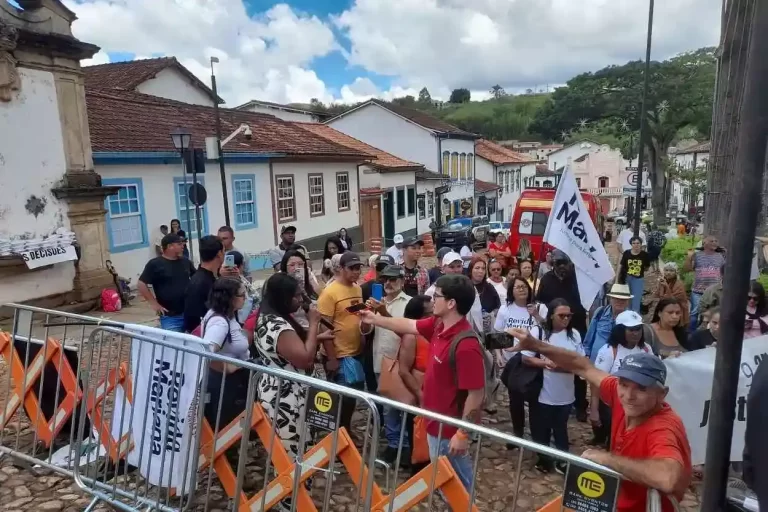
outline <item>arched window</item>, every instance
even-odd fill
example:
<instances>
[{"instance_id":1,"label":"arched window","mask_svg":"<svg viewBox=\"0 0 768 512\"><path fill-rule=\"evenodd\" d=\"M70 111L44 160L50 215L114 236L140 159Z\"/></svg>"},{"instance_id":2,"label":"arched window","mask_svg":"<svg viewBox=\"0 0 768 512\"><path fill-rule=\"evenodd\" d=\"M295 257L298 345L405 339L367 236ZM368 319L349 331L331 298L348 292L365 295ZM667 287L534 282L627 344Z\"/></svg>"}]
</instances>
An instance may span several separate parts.
<instances>
[{"instance_id":1,"label":"arched window","mask_svg":"<svg viewBox=\"0 0 768 512\"><path fill-rule=\"evenodd\" d=\"M551 180L547 179L546 181L545 179L542 185L544 186L542 187L548 188L552 188L553 186L553 184Z\"/></svg>"},{"instance_id":2,"label":"arched window","mask_svg":"<svg viewBox=\"0 0 768 512\"><path fill-rule=\"evenodd\" d=\"M457 180L459 177L459 155L456 151L451 156L451 179Z\"/></svg>"},{"instance_id":3,"label":"arched window","mask_svg":"<svg viewBox=\"0 0 768 512\"><path fill-rule=\"evenodd\" d=\"M448 151L444 151L442 155L442 167L441 171L443 175L449 175L450 171L450 154Z\"/></svg>"},{"instance_id":4,"label":"arched window","mask_svg":"<svg viewBox=\"0 0 768 512\"><path fill-rule=\"evenodd\" d=\"M505 192L510 192L512 188L512 182L511 184L512 178L511 171L507 171L505 172L506 176L506 181Z\"/></svg>"},{"instance_id":5,"label":"arched window","mask_svg":"<svg viewBox=\"0 0 768 512\"><path fill-rule=\"evenodd\" d=\"M601 188L608 188L609 186L609 178L604 176L603 176L598 178L598 187Z\"/></svg>"},{"instance_id":6,"label":"arched window","mask_svg":"<svg viewBox=\"0 0 768 512\"><path fill-rule=\"evenodd\" d=\"M503 190L504 178L504 173L500 171L497 171L497 181L498 185L502 187Z\"/></svg>"},{"instance_id":7,"label":"arched window","mask_svg":"<svg viewBox=\"0 0 768 512\"><path fill-rule=\"evenodd\" d=\"M473 178L474 164L474 154L470 153L467 156L467 179L471 181L475 178Z\"/></svg>"},{"instance_id":8,"label":"arched window","mask_svg":"<svg viewBox=\"0 0 768 512\"><path fill-rule=\"evenodd\" d=\"M462 181L467 179L467 169L466 154L461 152L460 157L460 180L463 180Z\"/></svg>"},{"instance_id":9,"label":"arched window","mask_svg":"<svg viewBox=\"0 0 768 512\"><path fill-rule=\"evenodd\" d=\"M522 189L522 172L521 170L517 170L517 185L518 191L521 191Z\"/></svg>"}]
</instances>

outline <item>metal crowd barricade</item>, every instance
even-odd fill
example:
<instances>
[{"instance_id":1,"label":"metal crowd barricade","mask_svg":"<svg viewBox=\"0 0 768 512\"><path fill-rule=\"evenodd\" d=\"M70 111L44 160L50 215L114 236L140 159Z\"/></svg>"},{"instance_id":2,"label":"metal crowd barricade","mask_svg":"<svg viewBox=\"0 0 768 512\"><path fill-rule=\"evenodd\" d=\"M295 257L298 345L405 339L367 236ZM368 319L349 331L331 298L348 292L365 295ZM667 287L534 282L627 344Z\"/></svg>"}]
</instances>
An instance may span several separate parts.
<instances>
[{"instance_id":1,"label":"metal crowd barricade","mask_svg":"<svg viewBox=\"0 0 768 512\"><path fill-rule=\"evenodd\" d=\"M102 501L120 510L204 510L224 508L241 511L260 511L281 508L310 512L340 509L339 496L354 501L354 510L390 512L409 510L421 504L438 511L440 500L453 511L482 510L477 493L480 449L489 442L519 446L510 510L516 510L525 449L568 462L568 473L577 469L615 479L621 475L587 460L492 429L468 423L298 373L269 368L210 352L196 337L13 304L15 311L12 334L0 332L0 352L9 375L0 377L0 427L6 427L15 418L15 435L9 440L0 428L0 454L70 477L93 498L88 511ZM380 432L378 405L435 420L443 424L464 428L476 437L471 450L473 485L466 489L446 456L433 459L428 466L398 485L406 421L402 420L397 457L392 469L377 460ZM286 386L302 387L309 397L293 433L294 451L284 438L286 417L281 412L294 406L283 402L292 391L283 392ZM352 398L365 405L363 424L349 432L338 426L341 416L340 397ZM245 402L233 415L225 404L227 381L245 383ZM268 414L257 394L257 381L269 377L275 381L275 399ZM217 401L208 385L222 363L235 372L222 374ZM57 441L69 442L67 466L54 461ZM327 422L325 431L314 416L324 409ZM44 316L42 325L33 324L32 313ZM563 510L561 501L547 510ZM24 426L22 410L30 421Z\"/></svg>"}]
</instances>

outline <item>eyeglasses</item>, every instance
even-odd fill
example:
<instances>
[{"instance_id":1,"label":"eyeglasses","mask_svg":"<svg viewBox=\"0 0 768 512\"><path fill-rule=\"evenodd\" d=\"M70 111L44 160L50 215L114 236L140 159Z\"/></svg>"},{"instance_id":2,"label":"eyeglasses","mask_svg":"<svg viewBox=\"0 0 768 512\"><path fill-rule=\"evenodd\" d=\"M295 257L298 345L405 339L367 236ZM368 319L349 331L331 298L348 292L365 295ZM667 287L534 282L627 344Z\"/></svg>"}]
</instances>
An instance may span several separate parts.
<instances>
[{"instance_id":1,"label":"eyeglasses","mask_svg":"<svg viewBox=\"0 0 768 512\"><path fill-rule=\"evenodd\" d=\"M390 283L398 281L398 280L402 278L399 277L386 277L385 280L385 282L389 282Z\"/></svg>"},{"instance_id":2,"label":"eyeglasses","mask_svg":"<svg viewBox=\"0 0 768 512\"><path fill-rule=\"evenodd\" d=\"M513 289L515 291L527 291L528 289L527 287L523 286L514 286Z\"/></svg>"},{"instance_id":3,"label":"eyeglasses","mask_svg":"<svg viewBox=\"0 0 768 512\"><path fill-rule=\"evenodd\" d=\"M490 272L500 272L503 270L500 268L492 268L491 267Z\"/></svg>"},{"instance_id":4,"label":"eyeglasses","mask_svg":"<svg viewBox=\"0 0 768 512\"><path fill-rule=\"evenodd\" d=\"M445 299L445 296L442 294L435 292L433 296L433 301L434 301L441 298L444 299Z\"/></svg>"}]
</instances>

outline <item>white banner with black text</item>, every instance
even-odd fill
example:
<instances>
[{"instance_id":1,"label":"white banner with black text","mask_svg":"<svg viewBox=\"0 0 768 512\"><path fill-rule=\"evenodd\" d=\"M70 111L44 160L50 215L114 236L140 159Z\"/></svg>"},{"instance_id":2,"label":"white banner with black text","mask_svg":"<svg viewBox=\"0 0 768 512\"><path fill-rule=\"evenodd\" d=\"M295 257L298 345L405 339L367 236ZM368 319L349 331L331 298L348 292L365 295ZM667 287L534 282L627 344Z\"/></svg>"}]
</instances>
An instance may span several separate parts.
<instances>
[{"instance_id":1,"label":"white banner with black text","mask_svg":"<svg viewBox=\"0 0 768 512\"><path fill-rule=\"evenodd\" d=\"M685 353L679 357L665 360L668 373L666 383L669 389L666 401L682 419L692 449L692 465L704 464L711 406L711 394L715 362L716 348L710 348ZM757 368L768 356L768 336L744 340L739 375L738 393L735 408L735 420L731 448L731 461L742 461L746 423L746 403L753 376Z\"/></svg>"}]
</instances>

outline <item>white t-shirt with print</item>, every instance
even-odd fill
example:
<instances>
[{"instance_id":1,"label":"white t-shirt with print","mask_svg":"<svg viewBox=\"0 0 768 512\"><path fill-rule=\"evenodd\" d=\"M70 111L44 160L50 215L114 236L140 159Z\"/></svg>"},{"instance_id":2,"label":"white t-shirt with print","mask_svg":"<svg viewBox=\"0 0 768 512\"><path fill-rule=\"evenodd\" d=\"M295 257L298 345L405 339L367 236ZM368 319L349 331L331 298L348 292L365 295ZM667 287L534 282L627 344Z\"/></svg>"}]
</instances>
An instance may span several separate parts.
<instances>
[{"instance_id":1,"label":"white t-shirt with print","mask_svg":"<svg viewBox=\"0 0 768 512\"><path fill-rule=\"evenodd\" d=\"M393 258L393 259L397 265L403 265L403 249L398 249L395 244L387 249L385 254Z\"/></svg>"},{"instance_id":2,"label":"white t-shirt with print","mask_svg":"<svg viewBox=\"0 0 768 512\"><path fill-rule=\"evenodd\" d=\"M483 330L482 313L482 308L479 296L480 295L476 292L475 300L469 312L466 317L472 327L478 334L482 334ZM426 290L425 295L433 298L436 291L436 286L433 284Z\"/></svg>"},{"instance_id":3,"label":"white t-shirt with print","mask_svg":"<svg viewBox=\"0 0 768 512\"><path fill-rule=\"evenodd\" d=\"M202 326L202 338L206 341L215 344L219 349L218 353L235 359L244 360L249 360L248 340L240 325L235 318L227 320L222 316L215 314L213 310L209 310L203 319Z\"/></svg>"},{"instance_id":4,"label":"white t-shirt with print","mask_svg":"<svg viewBox=\"0 0 768 512\"><path fill-rule=\"evenodd\" d=\"M606 343L598 352L595 362L595 367L603 371L612 375L618 370L625 357L632 354L643 353L652 353L647 345L644 344L642 348L637 346L629 349L621 345L616 346L616 354L614 358L614 348Z\"/></svg>"},{"instance_id":5,"label":"white t-shirt with print","mask_svg":"<svg viewBox=\"0 0 768 512\"><path fill-rule=\"evenodd\" d=\"M543 385L539 397L539 403L556 406L569 405L575 401L575 396L574 375L570 373L557 372L545 369L543 372ZM580 335L577 330L571 330L574 338L569 338L566 330L551 334L547 342L556 347L576 352L584 357L585 354ZM526 355L535 356L535 354L528 352L522 352Z\"/></svg>"},{"instance_id":6,"label":"white t-shirt with print","mask_svg":"<svg viewBox=\"0 0 768 512\"><path fill-rule=\"evenodd\" d=\"M502 302L502 305L497 314L494 329L497 332L503 332L511 328L525 328L530 331L533 327L540 325L529 313L526 307L519 306L513 303L509 304ZM502 350L501 352L504 362L508 361L513 357L515 353L510 351ZM547 309L543 304L539 304L539 313L542 318L546 317ZM538 328L534 330L534 336L538 336ZM526 354L525 355L535 356L535 354ZM519 342L516 338L515 345Z\"/></svg>"}]
</instances>

